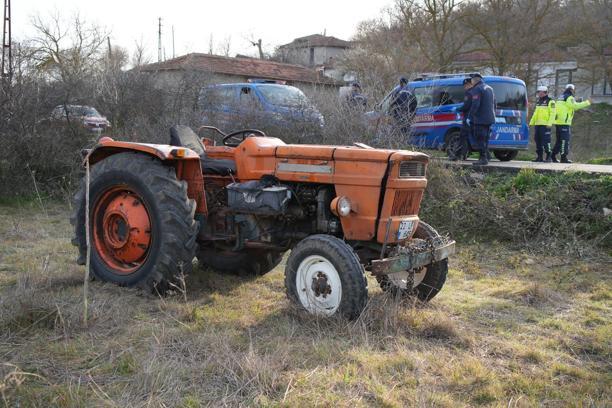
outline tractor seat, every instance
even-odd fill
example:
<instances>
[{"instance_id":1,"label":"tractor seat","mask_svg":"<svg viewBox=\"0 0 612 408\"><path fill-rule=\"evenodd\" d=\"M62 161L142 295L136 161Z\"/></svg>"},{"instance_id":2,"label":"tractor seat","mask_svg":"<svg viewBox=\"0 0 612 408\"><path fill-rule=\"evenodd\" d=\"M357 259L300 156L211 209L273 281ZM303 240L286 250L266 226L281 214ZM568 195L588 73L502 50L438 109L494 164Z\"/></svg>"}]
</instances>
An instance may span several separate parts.
<instances>
[{"instance_id":1,"label":"tractor seat","mask_svg":"<svg viewBox=\"0 0 612 408\"><path fill-rule=\"evenodd\" d=\"M214 159L207 157L205 148L200 139L197 135L190 127L182 125L176 125L171 127L170 132L170 145L189 148L198 154L200 158L202 170L204 174L212 174L224 176L227 176L231 174L236 174L236 166L234 160L224 159Z\"/></svg>"}]
</instances>

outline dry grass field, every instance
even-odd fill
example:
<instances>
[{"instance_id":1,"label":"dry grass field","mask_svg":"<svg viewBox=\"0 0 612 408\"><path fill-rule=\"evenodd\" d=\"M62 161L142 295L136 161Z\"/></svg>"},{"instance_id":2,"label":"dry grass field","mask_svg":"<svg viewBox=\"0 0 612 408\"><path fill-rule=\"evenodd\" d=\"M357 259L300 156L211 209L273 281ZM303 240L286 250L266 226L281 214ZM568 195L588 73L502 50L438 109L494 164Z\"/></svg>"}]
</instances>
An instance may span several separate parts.
<instances>
[{"instance_id":1,"label":"dry grass field","mask_svg":"<svg viewBox=\"0 0 612 408\"><path fill-rule=\"evenodd\" d=\"M370 280L370 302L366 313L356 322L316 319L293 309L285 298L282 265L268 275L252 279L224 276L196 268L187 281L187 291L162 299L141 292L93 281L89 286L89 318L86 327L83 322L83 268L75 264L66 204L45 204L44 213L36 202L0 206L0 399L9 407L79 407L83 406L138 407L259 406L437 406L450 407L473 406L567 406L600 407L612 405L612 263L609 255L571 260L563 254L540 256L505 248L499 244L482 245L459 243L459 253L452 259L449 277L443 291L428 305L402 303L381 293L374 280Z\"/></svg>"}]
</instances>

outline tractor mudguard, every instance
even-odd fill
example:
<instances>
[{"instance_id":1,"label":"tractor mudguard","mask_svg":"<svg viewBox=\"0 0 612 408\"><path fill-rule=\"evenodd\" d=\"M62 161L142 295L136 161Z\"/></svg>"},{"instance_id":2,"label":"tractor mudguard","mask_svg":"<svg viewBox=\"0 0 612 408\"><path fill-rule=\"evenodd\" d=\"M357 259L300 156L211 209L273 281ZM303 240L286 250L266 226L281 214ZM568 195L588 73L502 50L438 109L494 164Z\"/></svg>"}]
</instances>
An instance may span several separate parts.
<instances>
[{"instance_id":1,"label":"tractor mudguard","mask_svg":"<svg viewBox=\"0 0 612 408\"><path fill-rule=\"evenodd\" d=\"M197 206L196 213L200 214L207 215L207 208L204 190L204 184L203 175L201 167L200 156L189 148L167 145L116 141L109 137L102 137L93 149L89 150L86 154L84 161L89 160L90 166L108 157L115 154L129 151L141 153L154 157L165 162L171 162L176 171L177 179L186 181L188 185L188 197L195 200Z\"/></svg>"},{"instance_id":2,"label":"tractor mudguard","mask_svg":"<svg viewBox=\"0 0 612 408\"><path fill-rule=\"evenodd\" d=\"M199 160L200 158L198 154L187 148L168 145L116 141L109 137L102 137L96 146L87 153L87 156L91 165L111 155L122 152L129 151L141 152L158 158L163 161L170 160Z\"/></svg>"}]
</instances>

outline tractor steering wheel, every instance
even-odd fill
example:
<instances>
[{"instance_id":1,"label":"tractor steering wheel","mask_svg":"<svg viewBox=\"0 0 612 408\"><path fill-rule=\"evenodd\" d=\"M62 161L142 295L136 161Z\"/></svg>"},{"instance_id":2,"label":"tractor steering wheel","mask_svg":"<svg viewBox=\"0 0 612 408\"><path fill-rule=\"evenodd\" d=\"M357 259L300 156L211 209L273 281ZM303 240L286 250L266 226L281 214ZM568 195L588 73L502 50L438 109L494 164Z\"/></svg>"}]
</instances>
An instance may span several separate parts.
<instances>
[{"instance_id":1,"label":"tractor steering wheel","mask_svg":"<svg viewBox=\"0 0 612 408\"><path fill-rule=\"evenodd\" d=\"M234 132L230 133L223 137L222 141L223 145L231 147L235 147L237 146L248 137L252 135L257 135L267 137L267 135L262 131L255 129L245 129ZM231 139L239 140L237 141L231 141Z\"/></svg>"}]
</instances>

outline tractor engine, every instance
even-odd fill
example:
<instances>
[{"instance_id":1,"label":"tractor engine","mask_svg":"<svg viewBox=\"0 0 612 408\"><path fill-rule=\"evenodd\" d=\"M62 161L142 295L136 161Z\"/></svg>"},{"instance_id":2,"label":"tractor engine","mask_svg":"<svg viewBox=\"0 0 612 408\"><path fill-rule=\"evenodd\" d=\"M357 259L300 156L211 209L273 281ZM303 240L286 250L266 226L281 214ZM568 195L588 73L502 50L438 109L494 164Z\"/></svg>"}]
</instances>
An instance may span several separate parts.
<instances>
[{"instance_id":1,"label":"tractor engine","mask_svg":"<svg viewBox=\"0 0 612 408\"><path fill-rule=\"evenodd\" d=\"M206 188L209 211L209 222L204 224L200 234L200 241L214 241L218 244L229 245L232 251L239 251L247 248L287 250L296 242L310 235L320 233L341 236L341 222L330 210L330 204L334 196L333 187L317 184L289 183L281 183L273 176L259 181L235 182L229 184L208 182Z\"/></svg>"}]
</instances>

